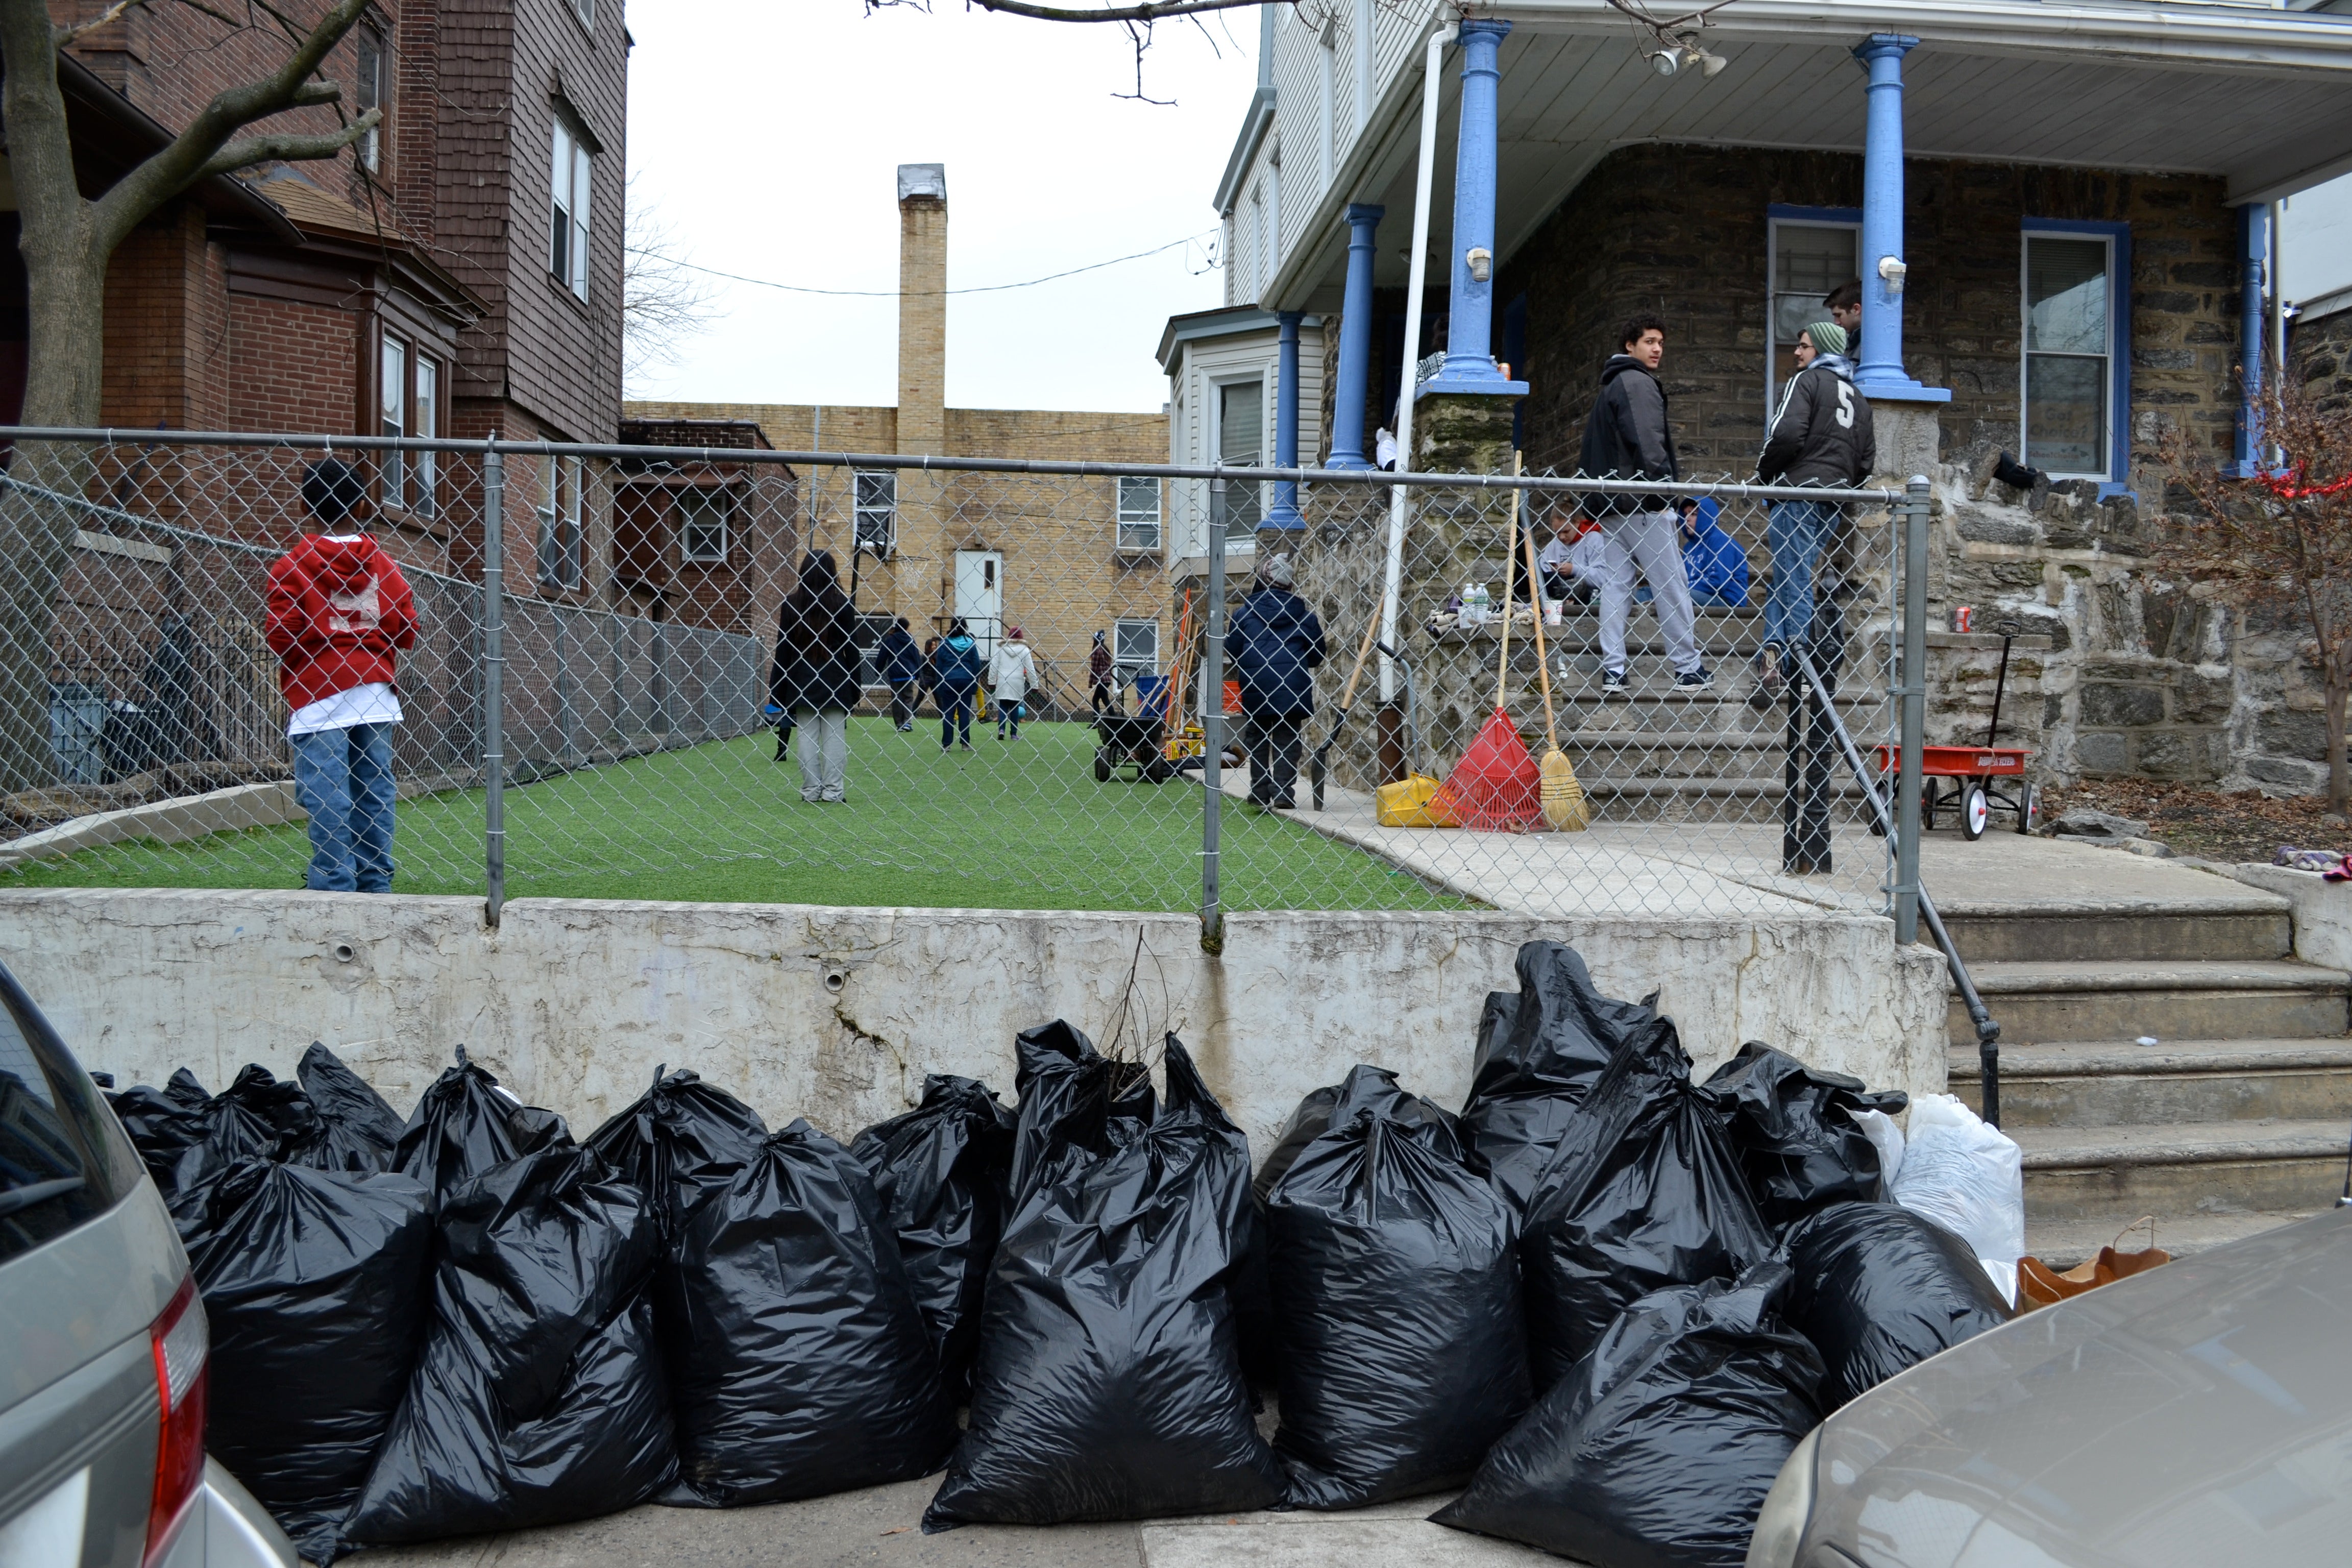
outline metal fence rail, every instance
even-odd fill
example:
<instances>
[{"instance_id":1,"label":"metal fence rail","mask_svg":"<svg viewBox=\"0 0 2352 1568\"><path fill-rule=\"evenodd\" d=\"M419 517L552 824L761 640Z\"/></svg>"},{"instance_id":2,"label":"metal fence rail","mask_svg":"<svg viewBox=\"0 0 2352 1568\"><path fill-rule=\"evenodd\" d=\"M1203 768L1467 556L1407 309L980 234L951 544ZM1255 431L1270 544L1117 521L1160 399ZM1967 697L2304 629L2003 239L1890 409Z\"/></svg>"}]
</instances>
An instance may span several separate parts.
<instances>
[{"instance_id":1,"label":"metal fence rail","mask_svg":"<svg viewBox=\"0 0 2352 1568\"><path fill-rule=\"evenodd\" d=\"M0 665L15 693L0 713L0 877L22 882L293 887L309 858L268 625L268 567L306 530L303 472L331 457L360 473L364 525L400 563L417 600L418 638L399 664L397 889L527 894L1199 909L1213 943L1225 909L1417 908L1470 900L1549 912L1893 906L1894 855L1794 693L1757 695L1771 504L1830 503L1841 519L1821 560L1811 651L1850 734L1897 741L1902 495L1693 481L1644 486L1535 475L1397 474L660 447L17 429L0 491ZM1607 508L1681 504L1725 535L1750 581L1697 605L1692 634L1713 689L1677 689L1673 629L1652 584L1625 622L1626 689L1603 690L1605 593L1528 591L1528 558ZM803 800L804 733L780 761L770 683L779 612L809 550L831 551L860 611L866 691L849 724L846 802ZM1539 816L1435 827L1382 814L1377 787L1403 774L1452 775L1500 709L1532 758L1556 746L1570 761L1591 816L1582 831L1547 831ZM1245 610L1280 557L1328 648L1313 679L1316 713L1295 725L1298 810L1245 809L1279 726L1228 700ZM963 622L988 658L1021 635L1034 671L1018 716L982 691L964 751L929 684L891 686L876 637L900 618L919 645Z\"/></svg>"}]
</instances>

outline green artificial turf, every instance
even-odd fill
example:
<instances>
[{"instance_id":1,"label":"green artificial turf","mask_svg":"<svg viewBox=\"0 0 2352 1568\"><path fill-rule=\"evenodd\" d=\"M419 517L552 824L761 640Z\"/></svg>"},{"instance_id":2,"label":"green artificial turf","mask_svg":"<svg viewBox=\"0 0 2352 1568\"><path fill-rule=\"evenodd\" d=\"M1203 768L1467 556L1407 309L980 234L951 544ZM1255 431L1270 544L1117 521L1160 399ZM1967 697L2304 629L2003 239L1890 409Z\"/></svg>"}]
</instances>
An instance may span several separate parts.
<instances>
[{"instance_id":1,"label":"green artificial turf","mask_svg":"<svg viewBox=\"0 0 2352 1568\"><path fill-rule=\"evenodd\" d=\"M999 742L991 725L974 724L972 752L942 754L936 719L899 734L883 719L851 720L845 805L803 803L797 761L778 765L766 733L582 771L506 790L508 896L922 907L1192 910L1200 905L1201 800L1197 783L1095 782L1093 730L1083 723L1030 723L1017 742ZM1223 813L1222 896L1227 909L1373 910L1465 907L1376 857L1228 801ZM74 886L260 889L299 887L309 853L301 826L213 835L184 845L127 842L0 874L0 888ZM484 834L479 790L404 801L398 812L395 892L480 895Z\"/></svg>"}]
</instances>

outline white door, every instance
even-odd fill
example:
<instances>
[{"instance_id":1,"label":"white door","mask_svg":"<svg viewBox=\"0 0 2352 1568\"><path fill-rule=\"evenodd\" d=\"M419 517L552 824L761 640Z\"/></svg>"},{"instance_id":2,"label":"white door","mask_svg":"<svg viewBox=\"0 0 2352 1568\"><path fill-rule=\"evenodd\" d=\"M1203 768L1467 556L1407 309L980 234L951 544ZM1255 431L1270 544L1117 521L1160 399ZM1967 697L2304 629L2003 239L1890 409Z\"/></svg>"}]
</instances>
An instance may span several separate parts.
<instances>
[{"instance_id":1,"label":"white door","mask_svg":"<svg viewBox=\"0 0 2352 1568\"><path fill-rule=\"evenodd\" d=\"M964 620L983 658L992 654L1002 627L1003 595L1002 552L984 551L960 551L956 552L954 614Z\"/></svg>"}]
</instances>

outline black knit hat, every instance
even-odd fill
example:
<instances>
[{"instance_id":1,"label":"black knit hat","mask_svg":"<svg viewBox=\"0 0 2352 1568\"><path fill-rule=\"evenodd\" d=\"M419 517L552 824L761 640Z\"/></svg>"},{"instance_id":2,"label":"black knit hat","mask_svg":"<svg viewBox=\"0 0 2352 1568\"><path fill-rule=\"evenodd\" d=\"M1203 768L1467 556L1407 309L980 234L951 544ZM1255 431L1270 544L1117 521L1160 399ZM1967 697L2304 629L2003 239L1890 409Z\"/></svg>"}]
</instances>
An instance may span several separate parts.
<instances>
[{"instance_id":1,"label":"black knit hat","mask_svg":"<svg viewBox=\"0 0 2352 1568\"><path fill-rule=\"evenodd\" d=\"M342 522L364 500L364 487L357 472L337 458L328 458L308 464L300 489L304 505L320 523L331 526Z\"/></svg>"}]
</instances>

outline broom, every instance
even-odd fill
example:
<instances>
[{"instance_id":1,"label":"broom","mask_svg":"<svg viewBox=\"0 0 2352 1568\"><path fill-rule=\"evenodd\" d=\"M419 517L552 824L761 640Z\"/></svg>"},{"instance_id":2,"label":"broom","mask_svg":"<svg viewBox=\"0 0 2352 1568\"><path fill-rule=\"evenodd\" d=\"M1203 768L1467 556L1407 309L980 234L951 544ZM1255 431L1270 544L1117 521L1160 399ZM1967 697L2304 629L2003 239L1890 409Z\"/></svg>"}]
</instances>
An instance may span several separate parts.
<instances>
[{"instance_id":1,"label":"broom","mask_svg":"<svg viewBox=\"0 0 2352 1568\"><path fill-rule=\"evenodd\" d=\"M1315 810L1323 810L1328 758L1348 719L1355 692L1379 630L1380 616L1377 607L1366 629L1364 638L1326 736L1312 756L1309 769L1312 804Z\"/></svg>"},{"instance_id":2,"label":"broom","mask_svg":"<svg viewBox=\"0 0 2352 1568\"><path fill-rule=\"evenodd\" d=\"M1538 602L1535 627L1549 749L1539 763L1539 799L1544 818L1552 828L1561 831L1580 831L1590 825L1592 811L1567 755L1558 746L1542 612ZM1541 600L1541 587L1532 535L1530 531L1524 536L1524 549L1537 599Z\"/></svg>"},{"instance_id":3,"label":"broom","mask_svg":"<svg viewBox=\"0 0 2352 1568\"><path fill-rule=\"evenodd\" d=\"M1540 774L1503 704L1511 623L1515 611L1515 576L1517 550L1507 546L1507 572L1495 710L1431 802L1432 808L1450 813L1462 826L1486 831L1524 831L1540 819ZM1514 529L1518 515L1515 491Z\"/></svg>"}]
</instances>

